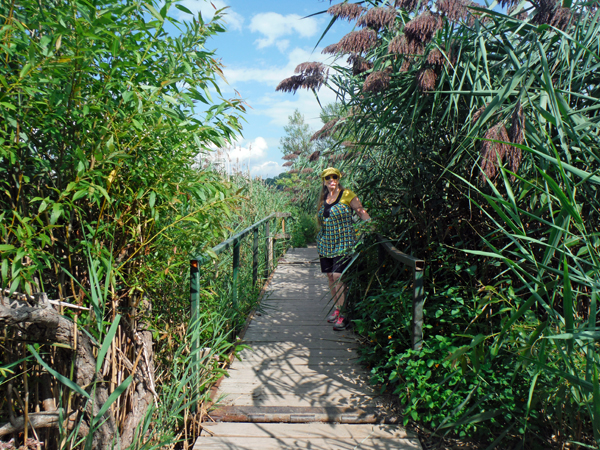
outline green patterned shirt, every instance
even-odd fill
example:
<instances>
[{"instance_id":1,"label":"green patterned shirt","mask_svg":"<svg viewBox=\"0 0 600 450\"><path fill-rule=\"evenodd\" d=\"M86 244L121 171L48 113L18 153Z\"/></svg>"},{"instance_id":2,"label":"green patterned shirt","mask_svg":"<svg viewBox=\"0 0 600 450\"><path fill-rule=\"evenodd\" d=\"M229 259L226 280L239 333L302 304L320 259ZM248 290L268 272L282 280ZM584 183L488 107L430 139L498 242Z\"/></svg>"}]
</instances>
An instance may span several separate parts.
<instances>
[{"instance_id":1,"label":"green patterned shirt","mask_svg":"<svg viewBox=\"0 0 600 450\"><path fill-rule=\"evenodd\" d=\"M356 197L355 193L345 188L331 207L329 217L324 217L325 205L325 201L318 213L318 217L321 224L321 229L318 234L317 239L317 249L320 256L330 258L345 255L352 252L356 244L356 235L352 221L353 209L349 206L352 199Z\"/></svg>"}]
</instances>

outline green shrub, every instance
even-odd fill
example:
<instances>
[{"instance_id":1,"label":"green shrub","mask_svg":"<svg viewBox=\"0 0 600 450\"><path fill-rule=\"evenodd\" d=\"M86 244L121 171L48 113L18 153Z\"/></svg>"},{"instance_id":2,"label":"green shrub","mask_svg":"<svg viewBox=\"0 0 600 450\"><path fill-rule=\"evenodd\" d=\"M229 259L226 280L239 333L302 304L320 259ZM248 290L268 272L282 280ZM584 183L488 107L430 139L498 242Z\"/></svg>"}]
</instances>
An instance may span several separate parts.
<instances>
[{"instance_id":1,"label":"green shrub","mask_svg":"<svg viewBox=\"0 0 600 450\"><path fill-rule=\"evenodd\" d=\"M295 215L295 219L293 225L293 229L291 235L291 246L295 248L305 247L309 244L315 241L318 231L317 222L315 216L303 211Z\"/></svg>"}]
</instances>

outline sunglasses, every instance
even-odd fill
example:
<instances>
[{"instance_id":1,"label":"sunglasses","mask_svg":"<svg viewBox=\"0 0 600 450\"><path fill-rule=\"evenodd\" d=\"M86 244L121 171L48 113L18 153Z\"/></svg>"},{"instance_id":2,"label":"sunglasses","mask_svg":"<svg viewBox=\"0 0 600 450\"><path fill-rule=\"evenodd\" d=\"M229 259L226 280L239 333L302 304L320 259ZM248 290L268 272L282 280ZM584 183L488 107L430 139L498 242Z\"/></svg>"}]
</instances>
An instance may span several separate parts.
<instances>
[{"instance_id":1,"label":"sunglasses","mask_svg":"<svg viewBox=\"0 0 600 450\"><path fill-rule=\"evenodd\" d=\"M338 175L334 174L333 175L329 175L324 177L325 180L328 181L331 179L336 180L338 179Z\"/></svg>"}]
</instances>

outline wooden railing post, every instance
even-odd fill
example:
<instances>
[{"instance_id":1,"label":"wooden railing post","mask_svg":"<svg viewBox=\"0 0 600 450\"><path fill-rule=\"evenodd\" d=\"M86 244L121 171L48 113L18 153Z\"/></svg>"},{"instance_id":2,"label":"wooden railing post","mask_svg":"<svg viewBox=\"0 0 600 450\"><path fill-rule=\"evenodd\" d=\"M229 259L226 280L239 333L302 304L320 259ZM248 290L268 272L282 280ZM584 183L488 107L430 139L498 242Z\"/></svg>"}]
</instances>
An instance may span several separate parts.
<instances>
[{"instance_id":1,"label":"wooden railing post","mask_svg":"<svg viewBox=\"0 0 600 450\"><path fill-rule=\"evenodd\" d=\"M259 235L258 228L253 229L253 271L252 286L255 287L258 277L258 249Z\"/></svg>"},{"instance_id":2,"label":"wooden railing post","mask_svg":"<svg viewBox=\"0 0 600 450\"><path fill-rule=\"evenodd\" d=\"M239 268L239 264L240 256L239 258L240 246L240 240L235 238L233 246L233 270L232 279L233 277L232 284L232 298L233 306L237 308L238 296L238 282Z\"/></svg>"}]
</instances>

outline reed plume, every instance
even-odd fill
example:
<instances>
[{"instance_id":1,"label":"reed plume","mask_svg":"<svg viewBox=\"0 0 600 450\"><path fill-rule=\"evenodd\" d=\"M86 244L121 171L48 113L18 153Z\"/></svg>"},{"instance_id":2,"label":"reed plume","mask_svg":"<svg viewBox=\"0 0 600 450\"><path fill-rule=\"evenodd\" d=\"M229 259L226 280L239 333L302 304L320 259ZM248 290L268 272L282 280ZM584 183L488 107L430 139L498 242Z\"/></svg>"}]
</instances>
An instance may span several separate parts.
<instances>
[{"instance_id":1,"label":"reed plume","mask_svg":"<svg viewBox=\"0 0 600 450\"><path fill-rule=\"evenodd\" d=\"M425 43L429 42L437 31L442 28L443 22L442 18L439 14L426 11L421 14L410 21L405 25L404 32L408 38L418 42Z\"/></svg>"},{"instance_id":2,"label":"reed plume","mask_svg":"<svg viewBox=\"0 0 600 450\"><path fill-rule=\"evenodd\" d=\"M314 172L314 169L312 168L305 168L301 170L301 173L306 174Z\"/></svg>"},{"instance_id":3,"label":"reed plume","mask_svg":"<svg viewBox=\"0 0 600 450\"><path fill-rule=\"evenodd\" d=\"M284 163L281 165L284 167L289 167L293 165L293 162L292 161L288 161Z\"/></svg>"},{"instance_id":4,"label":"reed plume","mask_svg":"<svg viewBox=\"0 0 600 450\"><path fill-rule=\"evenodd\" d=\"M467 6L468 5L467 1L463 0L438 0L436 5L439 12L450 20L453 21L465 20L468 17L469 13Z\"/></svg>"},{"instance_id":5,"label":"reed plume","mask_svg":"<svg viewBox=\"0 0 600 450\"><path fill-rule=\"evenodd\" d=\"M318 160L320 156L321 152L318 150L314 152L309 156L309 162L313 162Z\"/></svg>"},{"instance_id":6,"label":"reed plume","mask_svg":"<svg viewBox=\"0 0 600 450\"><path fill-rule=\"evenodd\" d=\"M468 21L469 26L473 26L475 24L476 20L480 20L481 23L486 23L491 21L491 17L487 14L477 11L473 10L469 10L469 14ZM473 1L466 0L467 7L474 7L482 9L487 9L486 7Z\"/></svg>"},{"instance_id":7,"label":"reed plume","mask_svg":"<svg viewBox=\"0 0 600 450\"><path fill-rule=\"evenodd\" d=\"M499 166L504 159L513 147L508 144L509 140L508 134L505 126L501 123L499 123L489 129L486 133L484 137L485 140L482 145L481 154L482 161L481 166L481 179L482 183L485 183L487 179L494 180L497 175ZM502 142L492 142L491 140L498 141Z\"/></svg>"},{"instance_id":8,"label":"reed plume","mask_svg":"<svg viewBox=\"0 0 600 450\"><path fill-rule=\"evenodd\" d=\"M520 2L520 0L499 0L498 2L503 8L507 8L513 7L519 4Z\"/></svg>"},{"instance_id":9,"label":"reed plume","mask_svg":"<svg viewBox=\"0 0 600 450\"><path fill-rule=\"evenodd\" d=\"M526 19L527 19L527 12L523 10L522 10L518 13L515 15L513 15L514 11L515 11L517 6L512 6L507 9L508 15L512 15L515 18L522 21Z\"/></svg>"},{"instance_id":10,"label":"reed plume","mask_svg":"<svg viewBox=\"0 0 600 450\"><path fill-rule=\"evenodd\" d=\"M428 64L435 65L443 65L446 61L446 59L440 50L436 48L429 52L429 53L426 60Z\"/></svg>"},{"instance_id":11,"label":"reed plume","mask_svg":"<svg viewBox=\"0 0 600 450\"><path fill-rule=\"evenodd\" d=\"M399 8L405 9L405 10L410 12L413 11L418 7L421 0L396 0L395 2L395 6Z\"/></svg>"},{"instance_id":12,"label":"reed plume","mask_svg":"<svg viewBox=\"0 0 600 450\"><path fill-rule=\"evenodd\" d=\"M417 85L421 92L426 92L434 90L437 79L437 75L433 69L429 67L421 68L417 74Z\"/></svg>"},{"instance_id":13,"label":"reed plume","mask_svg":"<svg viewBox=\"0 0 600 450\"><path fill-rule=\"evenodd\" d=\"M286 155L281 158L287 161L294 160L298 158L298 155L294 153L291 153Z\"/></svg>"},{"instance_id":14,"label":"reed plume","mask_svg":"<svg viewBox=\"0 0 600 450\"><path fill-rule=\"evenodd\" d=\"M473 115L472 116L471 123L474 124L478 121L481 116L489 104L490 103L486 103L485 105L477 109Z\"/></svg>"},{"instance_id":15,"label":"reed plume","mask_svg":"<svg viewBox=\"0 0 600 450\"><path fill-rule=\"evenodd\" d=\"M317 75L324 74L326 70L326 66L320 62L305 62L298 65L295 69L294 73L301 74L306 76L313 75Z\"/></svg>"},{"instance_id":16,"label":"reed plume","mask_svg":"<svg viewBox=\"0 0 600 450\"><path fill-rule=\"evenodd\" d=\"M324 64L317 62L306 62L296 66L295 73L299 73L301 74L289 77L280 82L276 88L276 91L290 92L295 93L298 89L303 88L310 90L318 90L325 83L327 75L326 68Z\"/></svg>"},{"instance_id":17,"label":"reed plume","mask_svg":"<svg viewBox=\"0 0 600 450\"><path fill-rule=\"evenodd\" d=\"M367 76L364 83L362 88L363 92L381 92L385 90L389 87L390 75L384 72L373 72Z\"/></svg>"},{"instance_id":18,"label":"reed plume","mask_svg":"<svg viewBox=\"0 0 600 450\"><path fill-rule=\"evenodd\" d=\"M339 43L335 43L327 46L323 49L321 53L324 54L336 54L341 52L339 45Z\"/></svg>"},{"instance_id":19,"label":"reed plume","mask_svg":"<svg viewBox=\"0 0 600 450\"><path fill-rule=\"evenodd\" d=\"M388 52L393 54L406 55L422 55L424 51L424 47L423 44L412 39L410 39L405 35L397 35L392 39L388 45Z\"/></svg>"},{"instance_id":20,"label":"reed plume","mask_svg":"<svg viewBox=\"0 0 600 450\"><path fill-rule=\"evenodd\" d=\"M511 119L511 126L509 136L511 142L517 144L523 144L524 140L524 132L525 124L523 108L520 101L519 101L515 107ZM520 148L511 146L508 157L509 169L516 174L522 160L522 151ZM514 182L514 176L511 176Z\"/></svg>"},{"instance_id":21,"label":"reed plume","mask_svg":"<svg viewBox=\"0 0 600 450\"><path fill-rule=\"evenodd\" d=\"M288 171L288 173L293 174L298 173L298 170L296 169L292 169Z\"/></svg>"},{"instance_id":22,"label":"reed plume","mask_svg":"<svg viewBox=\"0 0 600 450\"><path fill-rule=\"evenodd\" d=\"M310 139L310 141L312 141L330 136L335 130L336 125L339 120L338 118L334 118L326 123L322 128L315 133L313 135Z\"/></svg>"},{"instance_id":23,"label":"reed plume","mask_svg":"<svg viewBox=\"0 0 600 450\"><path fill-rule=\"evenodd\" d=\"M394 23L396 16L396 11L394 8L386 7L375 7L370 9L359 18L357 22L357 25L371 28L375 30L381 30L387 28Z\"/></svg>"},{"instance_id":24,"label":"reed plume","mask_svg":"<svg viewBox=\"0 0 600 450\"><path fill-rule=\"evenodd\" d=\"M295 93L300 87L301 89L304 79L304 77L300 75L295 75L297 76L292 76L281 81L276 88L276 91L289 92Z\"/></svg>"},{"instance_id":25,"label":"reed plume","mask_svg":"<svg viewBox=\"0 0 600 450\"><path fill-rule=\"evenodd\" d=\"M377 45L377 34L374 30L367 28L362 29L362 30L350 32L342 38L338 44L340 52L349 53L354 53L358 54L367 52Z\"/></svg>"},{"instance_id":26,"label":"reed plume","mask_svg":"<svg viewBox=\"0 0 600 450\"><path fill-rule=\"evenodd\" d=\"M572 14L571 9L564 7L560 6L555 9L554 13L549 23L552 26L556 28L564 31L568 26L571 20Z\"/></svg>"},{"instance_id":27,"label":"reed plume","mask_svg":"<svg viewBox=\"0 0 600 450\"><path fill-rule=\"evenodd\" d=\"M351 54L348 59L347 62L352 65L352 71L353 75L358 75L368 70L372 69L373 64L364 58L359 55L355 54Z\"/></svg>"},{"instance_id":28,"label":"reed plume","mask_svg":"<svg viewBox=\"0 0 600 450\"><path fill-rule=\"evenodd\" d=\"M337 18L350 20L354 20L358 18L365 10L365 8L358 4L352 3L341 3L332 6L328 8L327 13Z\"/></svg>"}]
</instances>

